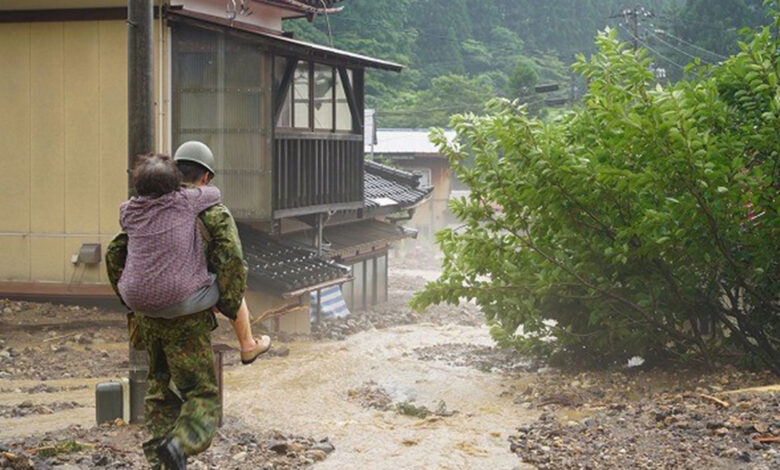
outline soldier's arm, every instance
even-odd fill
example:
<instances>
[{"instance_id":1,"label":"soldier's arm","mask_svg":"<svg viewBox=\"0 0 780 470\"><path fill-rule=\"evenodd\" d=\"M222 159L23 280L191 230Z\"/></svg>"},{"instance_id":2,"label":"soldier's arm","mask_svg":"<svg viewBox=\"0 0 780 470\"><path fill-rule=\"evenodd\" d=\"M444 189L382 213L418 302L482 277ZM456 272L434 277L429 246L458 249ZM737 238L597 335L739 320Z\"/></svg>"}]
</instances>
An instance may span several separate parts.
<instances>
[{"instance_id":1,"label":"soldier's arm","mask_svg":"<svg viewBox=\"0 0 780 470\"><path fill-rule=\"evenodd\" d=\"M105 256L105 260L108 278L112 288L124 305L118 290L118 283L124 269L127 256L128 237L125 232L119 232L109 244Z\"/></svg>"},{"instance_id":2,"label":"soldier's arm","mask_svg":"<svg viewBox=\"0 0 780 470\"><path fill-rule=\"evenodd\" d=\"M220 297L217 307L223 314L230 318L235 319L242 302L246 288L247 276L247 267L244 260L242 248L235 221L227 207L223 204L217 204L202 212L199 216L211 238L208 245L207 259L210 270L216 274Z\"/></svg>"}]
</instances>

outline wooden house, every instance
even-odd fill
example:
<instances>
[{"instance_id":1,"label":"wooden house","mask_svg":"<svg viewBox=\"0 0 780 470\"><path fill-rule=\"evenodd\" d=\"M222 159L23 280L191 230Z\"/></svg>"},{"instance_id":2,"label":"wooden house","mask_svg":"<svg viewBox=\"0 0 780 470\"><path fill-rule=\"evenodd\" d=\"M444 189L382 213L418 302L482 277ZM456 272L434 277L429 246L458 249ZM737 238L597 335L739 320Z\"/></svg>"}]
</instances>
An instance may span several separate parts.
<instances>
[{"instance_id":1,"label":"wooden house","mask_svg":"<svg viewBox=\"0 0 780 470\"><path fill-rule=\"evenodd\" d=\"M211 147L217 159L215 184L223 190L223 198L240 224L250 270L249 306L256 312L306 309L310 290L351 281L350 291L366 277L353 266L366 259L358 246L353 255L339 258L346 266L323 254L322 235L334 221L379 224L382 212L367 208L363 146L363 79L367 69L402 70L398 64L298 40L283 32L283 20L337 13L340 8L338 0L154 0L154 75L156 151L170 153L185 140L201 140ZM0 0L0 140L3 149L0 183L0 295L38 299L67 296L111 298L101 255L118 228L118 206L127 197L128 97L127 2L122 0ZM308 329L308 313L276 320L279 328L299 331ZM288 233L316 231L313 242L290 245ZM384 230L401 230L383 225Z\"/></svg>"},{"instance_id":2,"label":"wooden house","mask_svg":"<svg viewBox=\"0 0 780 470\"><path fill-rule=\"evenodd\" d=\"M424 129L376 129L376 142L372 145L366 144L365 151L374 160L385 161L394 166L410 172L419 177L422 185L434 187L429 202L417 208L411 218L409 225L419 231L420 237L428 241L433 241L437 232L456 220L449 209L449 201L453 191L463 188L454 175L447 159L429 139L430 130ZM451 140L455 138L455 131L447 130L444 135Z\"/></svg>"}]
</instances>

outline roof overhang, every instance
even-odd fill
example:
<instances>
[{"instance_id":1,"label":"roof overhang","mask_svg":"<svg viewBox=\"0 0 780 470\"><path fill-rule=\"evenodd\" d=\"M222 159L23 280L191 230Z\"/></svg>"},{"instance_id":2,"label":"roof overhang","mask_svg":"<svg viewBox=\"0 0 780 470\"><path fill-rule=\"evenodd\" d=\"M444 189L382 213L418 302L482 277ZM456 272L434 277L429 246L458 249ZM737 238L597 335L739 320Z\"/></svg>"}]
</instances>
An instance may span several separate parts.
<instances>
[{"instance_id":1,"label":"roof overhang","mask_svg":"<svg viewBox=\"0 0 780 470\"><path fill-rule=\"evenodd\" d=\"M283 35L278 32L238 21L197 12L187 10L183 8L170 8L165 12L169 21L183 23L208 29L215 29L227 32L249 35L255 40L263 44L276 54L327 63L359 67L366 67L391 71L400 72L404 67L403 65L329 47L298 40Z\"/></svg>"},{"instance_id":2,"label":"roof overhang","mask_svg":"<svg viewBox=\"0 0 780 470\"><path fill-rule=\"evenodd\" d=\"M401 226L373 219L367 219L359 221L335 225L328 225L323 228L323 235L328 244L323 251L322 258L329 259L352 260L375 256L386 251L392 243L407 238L416 238L416 232ZM307 230L284 235L284 242L297 246L306 246L313 238L314 230Z\"/></svg>"},{"instance_id":3,"label":"roof overhang","mask_svg":"<svg viewBox=\"0 0 780 470\"><path fill-rule=\"evenodd\" d=\"M314 7L298 0L253 0L262 3L263 3L299 13L302 13L306 15L327 14L332 14L337 13L343 10L343 6L339 7Z\"/></svg>"}]
</instances>

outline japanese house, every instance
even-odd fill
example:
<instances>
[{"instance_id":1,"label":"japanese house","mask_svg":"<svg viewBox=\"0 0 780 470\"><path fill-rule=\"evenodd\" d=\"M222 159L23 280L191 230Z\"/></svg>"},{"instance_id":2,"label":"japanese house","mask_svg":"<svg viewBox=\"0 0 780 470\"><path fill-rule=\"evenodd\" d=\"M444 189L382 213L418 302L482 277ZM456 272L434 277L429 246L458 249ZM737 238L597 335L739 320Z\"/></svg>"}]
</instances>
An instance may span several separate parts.
<instances>
[{"instance_id":1,"label":"japanese house","mask_svg":"<svg viewBox=\"0 0 780 470\"><path fill-rule=\"evenodd\" d=\"M288 313L275 321L280 329L307 330L309 291L345 283L350 303L357 308L384 300L388 244L410 233L382 219L389 213L420 204L431 192L412 176L364 163L363 142L364 75L368 69L402 70L398 64L297 40L282 31L283 20L337 13L342 7L339 0L155 0L154 69L156 151L170 153L184 140L201 140L213 149L218 163L215 182L239 223L250 272L249 306L256 312ZM118 206L127 197L127 2L119 0L3 0L0 4L0 140L3 144L3 170L0 174L0 295L34 298L71 296L112 297L101 260L106 246L118 229ZM406 193L407 198L392 198L393 191ZM345 235L343 225L353 224Z\"/></svg>"},{"instance_id":2,"label":"japanese house","mask_svg":"<svg viewBox=\"0 0 780 470\"><path fill-rule=\"evenodd\" d=\"M467 188L454 177L447 159L429 139L430 130L424 129L377 129L375 144L366 143L365 150L373 160L386 161L419 177L422 185L434 187L429 203L416 208L408 225L418 230L421 238L432 242L436 232L456 221L449 208L450 197ZM447 130L444 135L450 140L455 139L455 131Z\"/></svg>"}]
</instances>

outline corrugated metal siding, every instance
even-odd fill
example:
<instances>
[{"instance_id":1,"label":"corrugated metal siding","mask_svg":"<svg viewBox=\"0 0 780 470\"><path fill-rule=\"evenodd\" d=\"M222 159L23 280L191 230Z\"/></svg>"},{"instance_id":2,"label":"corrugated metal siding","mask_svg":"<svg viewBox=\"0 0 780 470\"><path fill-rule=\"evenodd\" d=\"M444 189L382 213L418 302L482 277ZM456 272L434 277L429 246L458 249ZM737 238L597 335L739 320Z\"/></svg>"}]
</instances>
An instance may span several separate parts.
<instances>
[{"instance_id":1,"label":"corrugated metal siding","mask_svg":"<svg viewBox=\"0 0 780 470\"><path fill-rule=\"evenodd\" d=\"M5 156L0 176L0 252L0 281L105 282L104 266L76 267L70 263L70 256L77 252L82 243L101 243L105 246L118 229L118 206L126 198L127 98L126 77L127 26L124 21L92 22L9 23L0 25L0 98L4 109L0 116L0 138Z\"/></svg>"}]
</instances>

